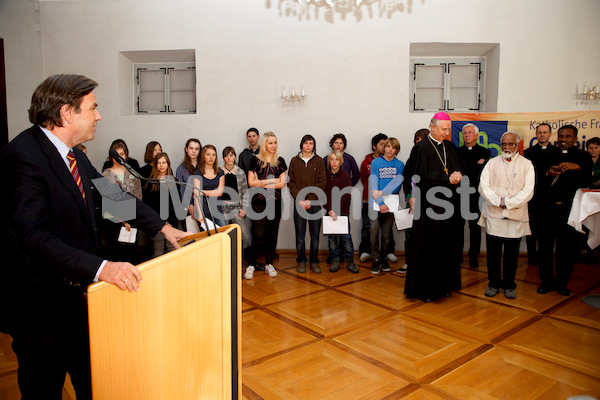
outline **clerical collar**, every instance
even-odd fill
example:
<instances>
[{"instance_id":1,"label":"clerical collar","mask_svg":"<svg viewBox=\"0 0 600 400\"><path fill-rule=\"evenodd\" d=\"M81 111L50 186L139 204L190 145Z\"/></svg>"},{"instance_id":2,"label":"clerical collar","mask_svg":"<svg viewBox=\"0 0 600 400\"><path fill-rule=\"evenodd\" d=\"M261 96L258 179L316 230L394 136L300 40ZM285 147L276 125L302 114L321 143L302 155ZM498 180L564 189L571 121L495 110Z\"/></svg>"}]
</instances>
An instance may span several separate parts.
<instances>
[{"instance_id":1,"label":"clerical collar","mask_svg":"<svg viewBox=\"0 0 600 400\"><path fill-rule=\"evenodd\" d=\"M563 149L562 152L562 154L568 154L568 149Z\"/></svg>"},{"instance_id":2,"label":"clerical collar","mask_svg":"<svg viewBox=\"0 0 600 400\"><path fill-rule=\"evenodd\" d=\"M439 141L434 138L433 137L430 133L429 135L429 138L437 144L439 145L442 144L442 141Z\"/></svg>"},{"instance_id":3,"label":"clerical collar","mask_svg":"<svg viewBox=\"0 0 600 400\"><path fill-rule=\"evenodd\" d=\"M473 150L474 146L467 146L467 147L469 151Z\"/></svg>"},{"instance_id":4,"label":"clerical collar","mask_svg":"<svg viewBox=\"0 0 600 400\"><path fill-rule=\"evenodd\" d=\"M542 147L541 145L541 149L546 150L547 149L547 145L543 145Z\"/></svg>"}]
</instances>

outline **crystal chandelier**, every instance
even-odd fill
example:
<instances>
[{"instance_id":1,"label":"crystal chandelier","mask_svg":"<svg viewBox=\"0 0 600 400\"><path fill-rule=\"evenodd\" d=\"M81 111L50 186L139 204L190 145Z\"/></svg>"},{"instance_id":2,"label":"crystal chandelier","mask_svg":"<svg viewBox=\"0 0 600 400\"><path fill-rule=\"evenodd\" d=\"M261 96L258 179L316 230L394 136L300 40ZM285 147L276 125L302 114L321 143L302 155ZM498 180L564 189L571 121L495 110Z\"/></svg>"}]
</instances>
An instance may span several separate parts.
<instances>
[{"instance_id":1,"label":"crystal chandelier","mask_svg":"<svg viewBox=\"0 0 600 400\"><path fill-rule=\"evenodd\" d=\"M279 0L279 5L280 15L291 16L296 16L301 20L303 19L310 20L311 18L320 19L320 8L324 17L328 22L333 22L335 13L339 13L343 20L347 14L353 14L357 20L361 20L365 16L371 18L375 16L390 18L395 12L411 12L413 0Z\"/></svg>"},{"instance_id":2,"label":"crystal chandelier","mask_svg":"<svg viewBox=\"0 0 600 400\"><path fill-rule=\"evenodd\" d=\"M584 85L583 92L577 95L578 99L580 100L582 104L596 104L600 102L600 95L599 84L597 81L595 85L596 86L588 87L587 81Z\"/></svg>"}]
</instances>

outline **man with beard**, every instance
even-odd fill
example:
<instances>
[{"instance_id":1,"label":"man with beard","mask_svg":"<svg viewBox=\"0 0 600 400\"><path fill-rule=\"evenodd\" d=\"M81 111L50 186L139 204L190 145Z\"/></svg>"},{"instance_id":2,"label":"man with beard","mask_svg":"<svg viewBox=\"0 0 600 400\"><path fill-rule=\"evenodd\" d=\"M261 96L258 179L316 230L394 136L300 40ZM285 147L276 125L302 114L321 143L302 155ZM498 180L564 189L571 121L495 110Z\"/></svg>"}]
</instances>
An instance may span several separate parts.
<instances>
[{"instance_id":1,"label":"man with beard","mask_svg":"<svg viewBox=\"0 0 600 400\"><path fill-rule=\"evenodd\" d=\"M538 294L545 294L552 290L557 290L560 295L567 296L571 295L567 287L579 247L578 241L581 234L567 223L569 214L575 193L580 188L589 186L591 177L592 163L590 154L574 146L577 141L578 129L572 125L564 125L558 131L558 146L560 150L551 160L542 181L537 183L544 186L543 188L548 195L539 200L549 211L541 223L539 234L539 271L541 284L537 290ZM556 239L556 274L554 268L553 251Z\"/></svg>"},{"instance_id":2,"label":"man with beard","mask_svg":"<svg viewBox=\"0 0 600 400\"><path fill-rule=\"evenodd\" d=\"M405 194L409 199L410 208L414 215L414 221L412 233L412 247L404 292L408 298L417 298L428 303L444 296L449 296L451 291L461 289L458 238L463 229L456 186L461 182L464 167L454 144L446 140L450 138L452 124L447 113L436 113L430 123L430 134L414 146L403 174L405 182L414 182L416 186L404 185Z\"/></svg>"},{"instance_id":3,"label":"man with beard","mask_svg":"<svg viewBox=\"0 0 600 400\"><path fill-rule=\"evenodd\" d=\"M486 231L487 261L489 285L484 294L489 297L494 297L500 289L504 290L506 299L516 299L515 291L516 287L515 279L521 238L530 233L527 204L532 197L535 184L535 176L533 164L527 159L519 155L517 150L520 139L516 133L506 131L501 137L501 157L496 157L486 164L481 175L479 191L485 200L479 223Z\"/></svg>"}]
</instances>

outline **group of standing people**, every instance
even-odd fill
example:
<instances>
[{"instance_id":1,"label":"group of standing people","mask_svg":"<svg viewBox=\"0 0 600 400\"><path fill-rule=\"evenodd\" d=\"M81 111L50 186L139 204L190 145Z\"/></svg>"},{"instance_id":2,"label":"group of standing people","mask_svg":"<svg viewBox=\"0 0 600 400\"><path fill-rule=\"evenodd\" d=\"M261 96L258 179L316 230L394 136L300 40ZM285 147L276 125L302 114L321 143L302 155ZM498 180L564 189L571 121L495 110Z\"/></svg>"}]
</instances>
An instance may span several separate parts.
<instances>
[{"instance_id":1,"label":"group of standing people","mask_svg":"<svg viewBox=\"0 0 600 400\"><path fill-rule=\"evenodd\" d=\"M330 142L331 152L324 159L317 155L315 138L308 134L302 138L298 155L292 158L289 165L279 156L277 138L273 132L265 132L261 138L256 128L250 128L246 134L249 146L241 152L238 164L235 148L228 146L222 150L223 166L219 167L216 147L202 144L193 137L186 142L183 159L173 177L169 158L157 141L148 143L145 157L146 165L140 168L138 162L130 157L126 144L119 138L110 147L143 176L138 179L109 154L104 171L104 175L142 201L147 201L156 211L160 212L160 185L177 184L181 203L187 214L200 223L210 220L220 226L235 222L241 226L244 257L248 264L244 274L245 279L252 279L256 270L264 271L271 277L278 276L272 262L278 257L276 249L282 210L282 189L287 185L297 205L294 209L294 222L298 255L298 272L305 273L308 264L313 273L321 273L317 255L322 215L326 214L336 220L338 216L349 217L351 192L347 189L335 203L330 200L335 187L340 191L350 188L361 178L355 159L344 151L347 144L346 137L341 133L334 135ZM348 230L346 234L329 236L331 271L337 271L340 262L346 262L346 269L353 273L359 272L353 260L354 250L348 217ZM129 230L132 226L124 220L119 224L109 223L112 229L110 241L115 253L132 252L132 247L113 241L121 226ZM158 236L153 238L155 245L154 257L170 250L171 246ZM305 253L305 236L307 224L311 240L309 258ZM175 215L176 205L169 196L169 218ZM313 187L326 193L326 199L319 198ZM264 264L257 262L260 255L266 256ZM221 205L213 204L216 199L222 200ZM175 227L178 222L169 220ZM252 218L246 218L250 210Z\"/></svg>"},{"instance_id":2,"label":"group of standing people","mask_svg":"<svg viewBox=\"0 0 600 400\"><path fill-rule=\"evenodd\" d=\"M407 270L398 269L399 273L407 273L404 293L409 297L430 302L461 288L460 267L463 256L465 220L469 225L469 267L478 269L482 227L485 231L489 283L484 295L493 297L503 290L506 298L516 299L515 279L521 238L527 237L531 265L539 261L540 284L536 293L544 294L554 290L565 296L571 295L567 286L579 251L582 235L567 223L575 192L580 188L588 187L593 177L600 177L599 171L600 139L592 137L587 144L589 153L576 147L578 130L574 125L563 125L558 131L557 146L550 144L551 126L544 122L536 128L537 144L527 149L523 158L519 153L521 137L515 132L505 132L501 137L501 154L490 160L490 151L478 143L479 128L470 122L462 127L464 145L458 148L449 142L452 124L448 115L442 112L434 116L430 124L430 130L423 139L415 133L415 144L403 170L404 193L414 219L412 228L406 230L406 250ZM385 215L388 211L384 202L379 203L380 210L376 220L371 219L371 227L388 225ZM375 257L373 261L372 273L389 270L389 266ZM375 199L383 194L373 184L368 187ZM388 193L395 193L396 185L387 185ZM384 162L384 157L372 167ZM396 175L402 166L394 169Z\"/></svg>"},{"instance_id":3,"label":"group of standing people","mask_svg":"<svg viewBox=\"0 0 600 400\"><path fill-rule=\"evenodd\" d=\"M246 222L251 225L251 243L245 257L248 263L244 275L244 279L252 279L256 270L264 269L271 278L277 276L277 272L273 265L282 210L282 198L281 189L287 185L294 200L294 223L296 238L297 262L297 273L306 273L308 266L313 273L322 273L317 253L323 212L335 220L340 216L349 216L350 192L342 193L341 198L335 202L331 201L334 188L340 190L351 188L359 179L357 166L353 157L345 153L346 139L343 134L335 134L330 143L331 151L325 160L317 155L316 139L311 135L302 136L299 146L299 153L291 159L288 167L286 161L277 154L277 138L273 132L265 132L258 147L258 131L252 127L247 133L249 147L240 154L240 168L246 168L250 188L265 189L254 191L251 196L252 218ZM354 249L348 224L348 233L340 235L330 235L329 240L331 263L330 271L335 272L339 269L339 262L345 257L346 269L353 273L359 273L353 261ZM306 255L306 245L305 240L307 225L310 238L308 259ZM265 253L265 262L264 267L258 263L258 255ZM325 193L326 200L320 197L320 193Z\"/></svg>"},{"instance_id":4,"label":"group of standing people","mask_svg":"<svg viewBox=\"0 0 600 400\"><path fill-rule=\"evenodd\" d=\"M179 185L181 199L190 215L200 222L209 218L219 225L238 223L242 228L244 257L247 262L244 278L252 279L255 272L264 270L271 277L278 276L274 264L282 207L281 189L287 185L294 201L293 214L296 242L298 273L321 273L318 250L323 214L334 219L350 216L351 189L360 179L364 185L361 238L359 256L361 262L372 260L371 274L391 271L389 261L394 261L394 211L399 208L399 193L404 182L405 200L414 217L413 227L405 231L406 263L396 271L406 275L405 295L430 302L460 288L460 265L463 260L464 224L469 226L467 255L470 268L478 268L481 248L481 229L485 231L489 285L485 292L490 298L502 290L508 299L516 298L515 277L521 238L526 236L531 264L540 263L541 295L555 289L565 296L579 237L566 223L575 189L589 185L593 165L589 154L574 147L578 129L568 124L559 130L558 147L550 144L550 125L541 123L536 130L537 144L525 150L525 158L518 153L520 138L514 131L502 134L500 157L491 158L490 150L478 144L479 129L473 122L462 126L463 145L457 148L449 141L452 123L444 112L435 115L428 128L415 133L415 144L406 165L396 157L400 151L400 141L380 133L371 138L372 153L366 156L359 169L355 159L345 151L348 139L340 132L330 139L330 153L322 158L317 154L316 139L311 135L302 136L298 154L287 163L278 153L277 136L271 131L261 136L255 127L245 133L249 146L237 157L234 147L223 148L223 167L218 166L217 148L193 138L186 142L183 160L175 171L175 180L192 184L197 191L193 196L184 185ZM351 273L359 273L354 261L354 249L349 218L347 233L328 237L330 271L337 272L342 262ZM121 181L120 185L158 210L157 183L140 184L112 159L113 164L105 169L104 175ZM169 158L157 142L149 142L146 151L145 166L139 169L145 178L163 179L172 174ZM159 236L155 238L155 256L171 249L170 244ZM110 147L128 159L128 151L123 142ZM600 154L600 140L590 139L587 145ZM556 274L554 274L553 250L555 240L557 244ZM468 203L461 202L461 188L467 191ZM222 207L208 204L216 199L223 200ZM307 227L310 239L307 253L305 239ZM264 265L257 261L263 253L265 257ZM430 251L431 243L435 243L436 251ZM252 218L245 218L251 209Z\"/></svg>"},{"instance_id":5,"label":"group of standing people","mask_svg":"<svg viewBox=\"0 0 600 400\"><path fill-rule=\"evenodd\" d=\"M568 124L559 129L557 146L550 143L551 127L543 122L536 129L537 144L525 150L524 157L518 152L521 137L512 131L502 135L500 157L491 158L490 150L478 143L479 129L473 122L462 126L463 145L457 148L449 141L452 123L446 113L437 113L427 128L415 133L415 144L406 165L396 157L400 151L400 141L380 133L371 138L372 153L367 154L359 169L355 159L345 151L347 140L343 133L334 134L329 143L330 153L322 158L317 154L316 139L311 135L302 136L298 154L287 163L278 153L277 137L272 131L261 135L255 127L245 133L249 146L237 157L234 147L223 148L223 165L218 167L217 149L192 138L186 142L183 160L175 172L175 182L191 183L196 190L193 194L179 183L180 196L188 214L200 222L209 219L220 225L237 222L242 228L244 255L247 264L244 277L251 280L256 270L265 271L271 277L278 276L274 264L282 207L281 189L287 185L294 201L293 214L297 255L297 273L321 273L318 250L323 214L334 219L350 216L350 190L360 179L364 185L361 238L359 256L361 262L372 260L371 274L391 271L389 261L396 261L393 211L399 208L399 193L404 182L405 200L414 216L414 226L405 231L406 264L396 269L399 274L408 273L405 288L406 296L432 301L460 288L460 267L463 257L465 222L469 227L467 258L470 268L479 268L482 227L485 232L489 285L484 294L491 297L502 291L509 300L516 298L515 277L521 238L526 236L530 264L540 264L540 295L555 290L566 295L569 278L581 239L579 234L565 223L575 191L588 185L599 172L600 139L588 139L590 154L596 153L594 163L588 153L576 148L577 128ZM155 181L141 182L109 156L103 174L160 212L159 190L173 174L168 156L157 142L147 143L144 168L128 157L128 148L122 140L116 140L110 148L139 168L141 175ZM342 262L351 273L359 273L354 261L354 248L349 217L347 233L328 237L330 271L337 272ZM113 242L108 247L112 256L124 254L127 260L136 261L135 246ZM154 238L154 257L173 248L160 234ZM114 237L121 226L110 223L105 230ZM461 187L467 190L468 203L461 202ZM178 224L173 212L169 212L169 223ZM557 245L556 274L553 253L555 241ZM305 236L308 228L310 240L307 253ZM217 199L222 200L222 206L209 205ZM261 254L265 254L265 264L257 262ZM431 242L437 245L436 251L430 251ZM131 229L129 223L122 222L124 229ZM253 218L245 218L250 209ZM447 213L448 204L453 212Z\"/></svg>"},{"instance_id":6,"label":"group of standing people","mask_svg":"<svg viewBox=\"0 0 600 400\"><path fill-rule=\"evenodd\" d=\"M521 138L515 132L505 132L501 138L501 157L495 157L486 164L480 175L479 191L484 200L479 223L486 231L487 260L489 285L485 292L485 296L492 297L503 290L506 298L516 299L516 287L515 278L521 238L526 237L530 265L539 265L540 284L536 292L543 295L553 290L564 296L570 296L568 285L575 260L579 258L583 236L567 223L576 190L590 186L594 173L591 153L577 147L578 128L572 125L563 125L558 129L556 145L551 144L551 125L542 122L536 128L537 143L525 150L522 157L518 151ZM600 138L591 138L588 147L600 144Z\"/></svg>"},{"instance_id":7,"label":"group of standing people","mask_svg":"<svg viewBox=\"0 0 600 400\"><path fill-rule=\"evenodd\" d=\"M415 222L406 234L407 265L397 270L406 274L405 295L429 302L460 288L460 268L464 220L478 220L470 237L469 264L475 269L479 253L478 226L486 230L489 285L484 294L494 296L502 289L507 298L516 298L515 274L520 238L529 235L530 262L539 262L540 280L539 295L554 290L565 297L580 237L566 222L576 191L600 176L600 139L587 140L589 153L576 147L578 128L567 124L558 129L557 147L550 143L551 127L543 123L536 128L537 144L519 155L520 135L508 131L501 136L501 156L489 160L489 152L477 144L477 127L471 124L462 128L466 148L456 148L449 140L452 122L446 113L437 113L430 122L430 131L418 131L406 166L397 158L401 143L380 133L371 140L373 153L366 156L359 170L354 158L345 152L346 136L336 133L330 142L331 152L323 159L317 155L317 142L310 134L302 137L298 154L288 164L278 153L277 137L272 131L261 135L252 127L247 133L249 147L240 154L238 166L234 147L223 148L223 167L218 166L217 149L192 138L185 144L184 159L173 174L170 159L158 142L147 143L143 168L131 158L123 140L114 141L101 176L82 151L82 143L93 139L97 123L101 120L94 92L97 82L80 75L55 75L46 79L34 92L28 117L33 124L0 151L0 165L6 173L6 192L0 202L0 234L4 258L1 303L11 305L2 309L0 329L10 334L19 365L19 387L24 398L60 398L67 371L79 399L91 399L91 388L86 289L93 282L104 281L131 292L140 290L141 274L131 262L121 261L127 255L116 246L106 255L100 247L98 215L102 195L93 180L104 177L131 195L137 216L130 222L108 214L101 215L120 229L140 228L155 240L154 255L179 247L177 241L190 234L174 227L186 213L201 223L210 217L218 224L237 222L242 228L244 253L248 263L244 277L249 280L259 268L258 256L265 253L264 271L271 277L278 276L274 266L282 203L282 189L288 185L293 196L298 272L321 273L317 254L322 212L334 220L349 215L350 189L361 179L363 183L363 221L359 251L361 261L372 260L371 274L391 270L387 261L393 261L392 211L399 207L401 185ZM354 251L349 225L347 233L329 236L330 271L336 272L343 260L351 273L359 273L353 260ZM162 206L160 193L165 186L179 193L179 199L170 198L168 218L159 216ZM483 199L483 208L460 207L463 189L467 199L476 198L475 189ZM307 224L311 239L308 259L305 253L304 238ZM122 165L123 159L142 175L142 180ZM216 197L223 200L222 209L209 206ZM556 242L556 262L552 254ZM251 225L251 239L246 226Z\"/></svg>"},{"instance_id":8,"label":"group of standing people","mask_svg":"<svg viewBox=\"0 0 600 400\"><path fill-rule=\"evenodd\" d=\"M515 279L521 239L526 237L530 265L539 265L540 284L536 293L545 294L554 290L565 296L570 295L568 285L575 261L581 248L582 235L567 223L576 190L589 186L595 173L592 161L596 145L600 154L600 138L591 138L587 146L593 148L589 153L576 147L578 130L574 125L563 125L558 129L557 145L551 144L551 126L544 122L536 127L537 143L524 151L524 157L519 152L521 137L515 132L505 132L500 139L501 152L500 156L490 159L490 151L477 144L478 130L474 124L464 124L462 132L465 145L460 147L458 151L470 182L469 206L460 210L469 212L463 218L469 221L470 235L469 266L477 269L481 238L480 227L486 232L487 263L489 283L484 295L494 297L502 290L508 299L516 299L516 286ZM462 255L462 223L461 229L456 231L460 240L458 247ZM556 245L556 257L553 251Z\"/></svg>"}]
</instances>

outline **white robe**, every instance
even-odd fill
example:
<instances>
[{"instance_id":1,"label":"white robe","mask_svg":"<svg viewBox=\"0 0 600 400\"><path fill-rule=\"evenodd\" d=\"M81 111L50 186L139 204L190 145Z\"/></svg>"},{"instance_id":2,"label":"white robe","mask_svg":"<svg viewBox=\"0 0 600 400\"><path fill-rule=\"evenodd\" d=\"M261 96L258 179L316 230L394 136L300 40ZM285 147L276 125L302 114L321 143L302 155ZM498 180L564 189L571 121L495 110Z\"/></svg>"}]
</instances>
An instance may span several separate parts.
<instances>
[{"instance_id":1,"label":"white robe","mask_svg":"<svg viewBox=\"0 0 600 400\"><path fill-rule=\"evenodd\" d=\"M516 153L510 162L499 156L490 160L483 169L480 180L479 192L485 200L482 210L481 217L478 224L484 228L489 235L507 238L519 238L531 234L528 212L528 202L532 199L535 183L535 174L533 164L527 159ZM503 197L505 202L505 208L500 207L500 202Z\"/></svg>"}]
</instances>

